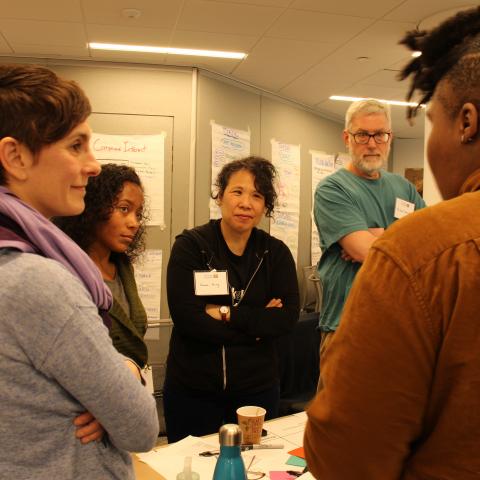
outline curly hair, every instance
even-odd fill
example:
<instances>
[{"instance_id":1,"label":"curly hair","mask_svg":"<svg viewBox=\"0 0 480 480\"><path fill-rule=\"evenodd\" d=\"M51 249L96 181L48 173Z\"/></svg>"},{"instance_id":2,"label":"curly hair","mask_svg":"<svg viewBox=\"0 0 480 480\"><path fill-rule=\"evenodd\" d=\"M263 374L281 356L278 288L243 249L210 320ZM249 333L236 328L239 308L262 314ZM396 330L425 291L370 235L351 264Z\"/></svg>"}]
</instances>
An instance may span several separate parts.
<instances>
[{"instance_id":1,"label":"curly hair","mask_svg":"<svg viewBox=\"0 0 480 480\"><path fill-rule=\"evenodd\" d=\"M277 198L277 194L274 186L274 182L277 172L273 164L269 161L261 157L255 156L251 156L241 159L232 161L224 165L222 169L217 176L215 184L218 190L215 194L213 192L211 195L213 199L221 199L229 182L231 175L241 170L246 170L254 176L254 184L257 191L262 194L265 200L266 216L271 218Z\"/></svg>"},{"instance_id":2,"label":"curly hair","mask_svg":"<svg viewBox=\"0 0 480 480\"><path fill-rule=\"evenodd\" d=\"M422 51L421 55L408 63L399 75L399 79L403 80L412 75L412 82L407 97L409 101L418 89L421 96L418 106L408 108L407 118L413 118L422 104L427 103L432 97L438 84L442 79L446 79L451 85L456 97L454 104L443 97L439 97L453 117L458 114L462 105L470 100L480 107L478 86L480 82L480 7L463 11L450 18L429 32L415 30L408 32L400 42L413 51Z\"/></svg>"},{"instance_id":3,"label":"curly hair","mask_svg":"<svg viewBox=\"0 0 480 480\"><path fill-rule=\"evenodd\" d=\"M63 79L47 68L36 65L13 65L5 64L0 66L0 138L12 137L27 147L35 155L45 146L52 144L62 139L76 126L86 120L92 111L88 98L76 82ZM4 185L6 181L4 168L0 164L0 185Z\"/></svg>"},{"instance_id":4,"label":"curly hair","mask_svg":"<svg viewBox=\"0 0 480 480\"><path fill-rule=\"evenodd\" d=\"M110 163L102 166L101 172L98 176L90 178L86 188L85 209L81 215L66 217L57 217L53 219L54 223L75 241L86 252L95 240L96 230L99 225L106 222L110 219L118 198L124 187L125 182L130 182L139 186L143 190L140 178L132 167ZM132 262L145 250L145 237L147 216L143 209L139 221L140 225L133 241L125 253Z\"/></svg>"}]
</instances>

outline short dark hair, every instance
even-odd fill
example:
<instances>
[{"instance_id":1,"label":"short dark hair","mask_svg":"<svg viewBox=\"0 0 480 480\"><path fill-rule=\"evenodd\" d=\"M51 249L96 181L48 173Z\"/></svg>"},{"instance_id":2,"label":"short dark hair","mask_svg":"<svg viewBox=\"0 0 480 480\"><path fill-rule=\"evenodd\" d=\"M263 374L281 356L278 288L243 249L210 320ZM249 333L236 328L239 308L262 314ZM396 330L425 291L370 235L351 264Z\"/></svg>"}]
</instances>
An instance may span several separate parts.
<instances>
[{"instance_id":1,"label":"short dark hair","mask_svg":"<svg viewBox=\"0 0 480 480\"><path fill-rule=\"evenodd\" d=\"M103 165L100 174L95 177L90 177L86 188L85 209L82 214L75 216L54 218L54 223L75 241L86 252L95 240L96 230L99 225L109 220L111 216L118 197L122 191L126 182L130 182L140 187L144 191L140 178L133 168L127 166L110 163ZM143 251L145 247L146 216L143 210L139 219L140 225L133 242L130 245L126 253L130 260L135 260Z\"/></svg>"},{"instance_id":2,"label":"short dark hair","mask_svg":"<svg viewBox=\"0 0 480 480\"><path fill-rule=\"evenodd\" d=\"M38 65L25 65L4 64L0 66L0 139L9 136L14 138L27 147L33 154L37 154L42 147L56 142L63 138L75 127L89 116L91 112L90 102L81 88L74 81L62 79L49 69ZM4 168L0 165L0 186L6 183Z\"/></svg>"},{"instance_id":3,"label":"short dark hair","mask_svg":"<svg viewBox=\"0 0 480 480\"><path fill-rule=\"evenodd\" d=\"M254 182L256 190L265 197L266 217L272 216L277 197L277 194L274 186L274 182L277 172L273 164L269 161L261 157L255 156L251 156L246 158L235 160L224 165L222 169L219 173L216 179L215 185L218 190L216 194L212 193L212 198L217 199L222 197L232 174L241 170L246 170L254 176Z\"/></svg>"},{"instance_id":4,"label":"short dark hair","mask_svg":"<svg viewBox=\"0 0 480 480\"><path fill-rule=\"evenodd\" d=\"M444 98L439 98L445 105L452 116L456 116L465 102L474 102L478 108L480 103L480 6L459 13L444 22L429 32L416 30L408 32L400 42L413 51L422 51L421 55L410 62L398 76L402 80L412 75L412 83L406 99L411 100L418 89L421 96L419 103L426 103L431 99L438 84L442 79L446 79L451 85L456 98L453 105ZM408 118L414 117L419 107L408 108Z\"/></svg>"}]
</instances>

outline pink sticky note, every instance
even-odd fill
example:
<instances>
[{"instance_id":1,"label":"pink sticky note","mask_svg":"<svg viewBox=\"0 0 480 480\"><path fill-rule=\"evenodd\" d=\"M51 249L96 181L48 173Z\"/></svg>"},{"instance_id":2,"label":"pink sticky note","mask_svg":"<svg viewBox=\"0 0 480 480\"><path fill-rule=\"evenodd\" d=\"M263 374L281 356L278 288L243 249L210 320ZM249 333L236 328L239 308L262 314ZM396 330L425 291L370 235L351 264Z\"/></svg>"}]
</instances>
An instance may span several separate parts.
<instances>
[{"instance_id":1,"label":"pink sticky note","mask_svg":"<svg viewBox=\"0 0 480 480\"><path fill-rule=\"evenodd\" d=\"M284 471L270 471L269 474L270 480L293 480L297 478Z\"/></svg>"}]
</instances>

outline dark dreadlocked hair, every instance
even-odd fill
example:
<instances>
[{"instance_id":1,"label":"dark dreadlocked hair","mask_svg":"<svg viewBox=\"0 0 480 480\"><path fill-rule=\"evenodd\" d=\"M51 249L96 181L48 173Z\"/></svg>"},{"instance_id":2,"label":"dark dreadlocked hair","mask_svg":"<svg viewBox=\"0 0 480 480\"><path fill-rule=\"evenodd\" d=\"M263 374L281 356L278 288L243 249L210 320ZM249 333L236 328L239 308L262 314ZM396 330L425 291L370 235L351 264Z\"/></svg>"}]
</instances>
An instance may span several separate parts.
<instances>
[{"instance_id":1,"label":"dark dreadlocked hair","mask_svg":"<svg viewBox=\"0 0 480 480\"><path fill-rule=\"evenodd\" d=\"M411 31L399 42L413 51L421 51L422 55L409 62L399 75L399 79L403 80L412 75L412 82L406 100L411 100L414 94L418 90L422 96L417 107L409 107L407 115L409 119L415 116L421 104L427 103L431 99L438 84L443 79L448 79L456 98L455 104L447 103L446 98L440 98L453 118L458 113L462 105L468 101L480 106L480 7L463 11L450 18L429 32L416 30Z\"/></svg>"}]
</instances>

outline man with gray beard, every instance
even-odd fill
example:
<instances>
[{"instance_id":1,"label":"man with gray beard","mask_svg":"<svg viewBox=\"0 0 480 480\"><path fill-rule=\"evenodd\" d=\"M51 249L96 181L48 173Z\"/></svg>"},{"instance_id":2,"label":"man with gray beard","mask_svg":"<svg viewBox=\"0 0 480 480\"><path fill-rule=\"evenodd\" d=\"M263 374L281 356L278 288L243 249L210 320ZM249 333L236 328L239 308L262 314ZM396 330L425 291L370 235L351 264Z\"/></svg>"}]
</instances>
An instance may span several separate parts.
<instances>
[{"instance_id":1,"label":"man with gray beard","mask_svg":"<svg viewBox=\"0 0 480 480\"><path fill-rule=\"evenodd\" d=\"M356 274L365 259L372 244L395 220L426 205L413 186L402 176L390 173L382 169L387 161L392 140L391 120L389 106L373 98L352 103L347 112L343 137L351 158L346 167L323 179L316 188L314 204L314 215L319 234L322 253L318 268L319 276L323 286L323 302L320 314L319 327L321 333L320 354L321 359L339 323L343 307Z\"/></svg>"}]
</instances>

